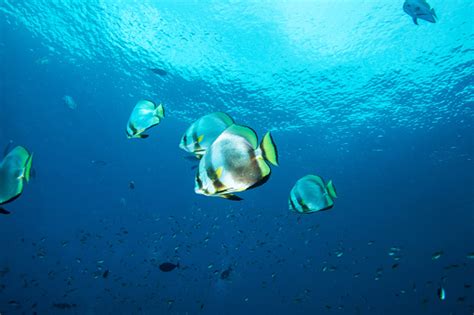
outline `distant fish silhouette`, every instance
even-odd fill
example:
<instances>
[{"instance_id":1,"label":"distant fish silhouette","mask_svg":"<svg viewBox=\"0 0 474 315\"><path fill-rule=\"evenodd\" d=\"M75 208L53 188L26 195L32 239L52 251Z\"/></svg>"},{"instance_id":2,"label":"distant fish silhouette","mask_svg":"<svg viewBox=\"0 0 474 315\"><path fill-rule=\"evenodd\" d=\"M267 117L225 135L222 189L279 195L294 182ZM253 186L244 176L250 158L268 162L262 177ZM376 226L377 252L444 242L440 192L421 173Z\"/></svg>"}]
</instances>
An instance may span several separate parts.
<instances>
[{"instance_id":1,"label":"distant fish silhouette","mask_svg":"<svg viewBox=\"0 0 474 315\"><path fill-rule=\"evenodd\" d=\"M150 72L151 70L152 72L161 76L166 76L168 74L165 70L158 68L150 68Z\"/></svg>"},{"instance_id":2,"label":"distant fish silhouette","mask_svg":"<svg viewBox=\"0 0 474 315\"><path fill-rule=\"evenodd\" d=\"M179 268L179 263L175 264L167 262L163 263L159 266L159 268L160 270L164 272L169 272L175 269L175 268Z\"/></svg>"},{"instance_id":3,"label":"distant fish silhouette","mask_svg":"<svg viewBox=\"0 0 474 315\"><path fill-rule=\"evenodd\" d=\"M425 0L406 0L403 6L404 12L411 16L415 24L418 25L417 18L422 19L431 23L436 23L437 16L435 12Z\"/></svg>"},{"instance_id":4,"label":"distant fish silhouette","mask_svg":"<svg viewBox=\"0 0 474 315\"><path fill-rule=\"evenodd\" d=\"M106 162L102 160L91 160L91 164L98 165L96 166L100 166L102 167L107 165L107 162Z\"/></svg>"}]
</instances>

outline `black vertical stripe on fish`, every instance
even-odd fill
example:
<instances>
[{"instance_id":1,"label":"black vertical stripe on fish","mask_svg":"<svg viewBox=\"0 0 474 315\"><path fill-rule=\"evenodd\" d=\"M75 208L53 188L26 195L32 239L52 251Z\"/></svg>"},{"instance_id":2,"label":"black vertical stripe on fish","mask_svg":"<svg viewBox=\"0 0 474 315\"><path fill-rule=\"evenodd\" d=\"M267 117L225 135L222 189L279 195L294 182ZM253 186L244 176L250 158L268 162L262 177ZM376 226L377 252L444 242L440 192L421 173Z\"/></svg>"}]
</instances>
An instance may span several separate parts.
<instances>
[{"instance_id":1,"label":"black vertical stripe on fish","mask_svg":"<svg viewBox=\"0 0 474 315\"><path fill-rule=\"evenodd\" d=\"M138 133L136 132L138 131L133 124L133 123L130 122L129 125L129 127L132 131L132 135L129 136L132 136Z\"/></svg>"},{"instance_id":2,"label":"black vertical stripe on fish","mask_svg":"<svg viewBox=\"0 0 474 315\"><path fill-rule=\"evenodd\" d=\"M226 188L224 184L217 178L217 175L216 170L212 167L210 167L206 169L206 172L209 179L211 180L216 192L219 192L225 189Z\"/></svg>"},{"instance_id":3,"label":"black vertical stripe on fish","mask_svg":"<svg viewBox=\"0 0 474 315\"><path fill-rule=\"evenodd\" d=\"M303 212L309 212L310 210L309 208L305 203L300 195L298 191L296 191L295 194L296 200L298 204L302 207Z\"/></svg>"},{"instance_id":4,"label":"black vertical stripe on fish","mask_svg":"<svg viewBox=\"0 0 474 315\"><path fill-rule=\"evenodd\" d=\"M292 207L295 211L299 211L298 210L295 205L291 197L291 195L289 199L289 200Z\"/></svg>"}]
</instances>

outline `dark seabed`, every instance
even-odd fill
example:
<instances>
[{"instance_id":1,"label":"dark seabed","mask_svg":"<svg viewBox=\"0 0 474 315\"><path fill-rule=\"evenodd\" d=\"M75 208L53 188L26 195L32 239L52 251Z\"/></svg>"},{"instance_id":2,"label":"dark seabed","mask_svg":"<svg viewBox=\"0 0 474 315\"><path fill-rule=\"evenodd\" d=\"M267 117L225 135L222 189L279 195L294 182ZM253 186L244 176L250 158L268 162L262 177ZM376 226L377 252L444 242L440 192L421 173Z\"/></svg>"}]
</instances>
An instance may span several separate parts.
<instances>
[{"instance_id":1,"label":"dark seabed","mask_svg":"<svg viewBox=\"0 0 474 315\"><path fill-rule=\"evenodd\" d=\"M89 1L1 0L0 5L0 152L12 142L34 152L33 165L34 175L18 199L1 207L11 214L0 214L0 315L13 314L474 314L474 76L474 2L467 0L428 0L439 18L435 24L420 19L417 26L403 10L403 1L182 1L93 0ZM260 137L271 130L280 158L267 183L238 195L245 200L233 201L199 195L194 192L196 165L177 144L192 121L215 111L228 112L238 123L252 127ZM333 181L339 195L332 210L300 215L288 209L288 195L296 181L308 173ZM166 115L160 124L147 131L148 139L126 139L126 124L133 107L141 98L164 104Z\"/></svg>"}]
</instances>

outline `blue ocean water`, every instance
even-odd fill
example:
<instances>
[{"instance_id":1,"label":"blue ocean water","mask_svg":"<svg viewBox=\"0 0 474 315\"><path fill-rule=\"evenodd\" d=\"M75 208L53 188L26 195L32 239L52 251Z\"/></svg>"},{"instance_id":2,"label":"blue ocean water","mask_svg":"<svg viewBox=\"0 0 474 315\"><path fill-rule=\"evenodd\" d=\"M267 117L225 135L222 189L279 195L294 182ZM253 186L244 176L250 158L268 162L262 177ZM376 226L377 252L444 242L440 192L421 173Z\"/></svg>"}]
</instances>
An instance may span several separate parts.
<instances>
[{"instance_id":1,"label":"blue ocean water","mask_svg":"<svg viewBox=\"0 0 474 315\"><path fill-rule=\"evenodd\" d=\"M34 151L35 178L27 184L21 197L5 207L13 213L0 217L0 314L470 314L474 313L474 260L467 255L474 252L474 143L473 139L474 3L468 0L428 1L440 18L436 24L420 21L418 27L402 9L403 1L111 1L1 0L0 5L0 148L10 141ZM225 111L240 123L254 128L260 136L271 130L278 149L280 163L266 184L240 194L245 200L238 202L194 194L194 167L177 144L191 122L214 111ZM300 216L288 210L288 194L297 179L307 174L317 174L334 182L339 195L332 210ZM136 102L144 98L163 103L167 114L162 123L150 130L148 139L126 139L126 122ZM166 274L157 267L164 262L180 263L180 267ZM78 107L65 105L64 96L70 96ZM437 292L442 287L447 297L441 301ZM224 270L231 270L227 280L221 277ZM442 251L440 259L433 259L433 254Z\"/></svg>"}]
</instances>

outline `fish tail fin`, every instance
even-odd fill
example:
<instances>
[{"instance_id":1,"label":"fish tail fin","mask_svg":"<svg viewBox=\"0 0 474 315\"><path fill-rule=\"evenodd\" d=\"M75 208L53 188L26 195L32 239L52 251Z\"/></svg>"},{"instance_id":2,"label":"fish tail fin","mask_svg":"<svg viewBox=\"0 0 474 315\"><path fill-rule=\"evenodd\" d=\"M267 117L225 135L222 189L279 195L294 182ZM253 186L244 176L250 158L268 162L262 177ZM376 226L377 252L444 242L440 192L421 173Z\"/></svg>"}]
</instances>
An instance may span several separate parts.
<instances>
[{"instance_id":1,"label":"fish tail fin","mask_svg":"<svg viewBox=\"0 0 474 315\"><path fill-rule=\"evenodd\" d=\"M165 117L165 112L164 108L162 104L161 104L157 106L155 110L155 116L159 117L161 119Z\"/></svg>"},{"instance_id":2,"label":"fish tail fin","mask_svg":"<svg viewBox=\"0 0 474 315\"><path fill-rule=\"evenodd\" d=\"M262 153L263 157L272 164L276 166L278 166L278 156L277 149L270 132L267 132L263 138L261 143L260 146Z\"/></svg>"},{"instance_id":3,"label":"fish tail fin","mask_svg":"<svg viewBox=\"0 0 474 315\"><path fill-rule=\"evenodd\" d=\"M24 175L27 182L29 182L31 176L32 162L33 156L33 152L29 157L26 163L25 167L25 171Z\"/></svg>"},{"instance_id":4,"label":"fish tail fin","mask_svg":"<svg viewBox=\"0 0 474 315\"><path fill-rule=\"evenodd\" d=\"M327 189L329 194L331 197L332 198L337 198L336 190L334 185L332 181L333 180L329 180L328 184L326 186Z\"/></svg>"}]
</instances>

